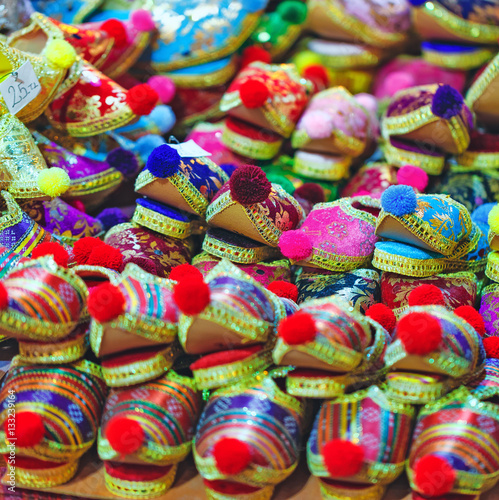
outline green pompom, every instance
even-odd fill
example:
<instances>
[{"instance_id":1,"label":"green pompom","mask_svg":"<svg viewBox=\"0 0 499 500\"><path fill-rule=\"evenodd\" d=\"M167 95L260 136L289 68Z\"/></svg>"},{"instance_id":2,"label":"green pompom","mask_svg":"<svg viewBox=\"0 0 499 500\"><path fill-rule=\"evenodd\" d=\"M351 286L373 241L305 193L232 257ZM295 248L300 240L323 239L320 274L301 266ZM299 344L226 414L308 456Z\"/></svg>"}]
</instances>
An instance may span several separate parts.
<instances>
[{"instance_id":1,"label":"green pompom","mask_svg":"<svg viewBox=\"0 0 499 500\"><path fill-rule=\"evenodd\" d=\"M295 188L293 184L290 180L283 176L278 174L267 173L267 177L270 182L276 184L280 185L287 193L292 195L294 193L295 189Z\"/></svg>"},{"instance_id":2,"label":"green pompom","mask_svg":"<svg viewBox=\"0 0 499 500\"><path fill-rule=\"evenodd\" d=\"M306 4L298 0L286 0L277 7L277 11L283 20L295 25L301 24L305 22L307 15L307 8Z\"/></svg>"}]
</instances>

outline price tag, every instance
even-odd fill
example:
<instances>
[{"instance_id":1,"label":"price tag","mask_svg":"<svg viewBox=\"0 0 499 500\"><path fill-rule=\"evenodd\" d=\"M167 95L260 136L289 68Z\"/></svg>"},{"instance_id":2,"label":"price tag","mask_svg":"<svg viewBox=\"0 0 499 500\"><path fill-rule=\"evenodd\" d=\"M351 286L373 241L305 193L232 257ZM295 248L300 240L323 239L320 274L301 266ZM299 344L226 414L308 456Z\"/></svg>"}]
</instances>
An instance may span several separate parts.
<instances>
[{"instance_id":1,"label":"price tag","mask_svg":"<svg viewBox=\"0 0 499 500\"><path fill-rule=\"evenodd\" d=\"M34 99L37 97L41 90L41 86L35 73L31 63L27 60L18 70L14 72L2 82L0 84L0 92L5 102L10 113L15 115Z\"/></svg>"},{"instance_id":2,"label":"price tag","mask_svg":"<svg viewBox=\"0 0 499 500\"><path fill-rule=\"evenodd\" d=\"M185 143L175 144L169 144L169 146L177 150L177 151L181 157L189 157L193 158L200 157L211 156L211 153L204 150L191 139Z\"/></svg>"}]
</instances>

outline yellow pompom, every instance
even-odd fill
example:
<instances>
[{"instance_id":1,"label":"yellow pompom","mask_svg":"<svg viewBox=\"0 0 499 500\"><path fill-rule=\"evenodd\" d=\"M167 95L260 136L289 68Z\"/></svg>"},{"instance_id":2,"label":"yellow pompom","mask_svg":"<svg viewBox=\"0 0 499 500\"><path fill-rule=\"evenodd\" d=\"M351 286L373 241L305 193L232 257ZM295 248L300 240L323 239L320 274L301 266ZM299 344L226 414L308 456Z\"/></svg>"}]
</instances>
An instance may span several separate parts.
<instances>
[{"instance_id":1,"label":"yellow pompom","mask_svg":"<svg viewBox=\"0 0 499 500\"><path fill-rule=\"evenodd\" d=\"M292 62L294 62L300 74L302 74L305 69L309 66L314 65L322 65L322 61L321 57L317 54L311 51L304 51L299 53L294 56Z\"/></svg>"},{"instance_id":2,"label":"yellow pompom","mask_svg":"<svg viewBox=\"0 0 499 500\"><path fill-rule=\"evenodd\" d=\"M66 192L70 186L70 178L66 171L57 167L53 167L42 171L38 174L38 186L41 192L51 197L56 197Z\"/></svg>"},{"instance_id":3,"label":"yellow pompom","mask_svg":"<svg viewBox=\"0 0 499 500\"><path fill-rule=\"evenodd\" d=\"M499 204L496 204L489 213L488 219L489 227L490 225L490 230L496 234L499 234Z\"/></svg>"},{"instance_id":4,"label":"yellow pompom","mask_svg":"<svg viewBox=\"0 0 499 500\"><path fill-rule=\"evenodd\" d=\"M64 40L56 39L48 42L45 47L44 54L50 64L63 69L69 68L76 60L76 52L72 45Z\"/></svg>"}]
</instances>

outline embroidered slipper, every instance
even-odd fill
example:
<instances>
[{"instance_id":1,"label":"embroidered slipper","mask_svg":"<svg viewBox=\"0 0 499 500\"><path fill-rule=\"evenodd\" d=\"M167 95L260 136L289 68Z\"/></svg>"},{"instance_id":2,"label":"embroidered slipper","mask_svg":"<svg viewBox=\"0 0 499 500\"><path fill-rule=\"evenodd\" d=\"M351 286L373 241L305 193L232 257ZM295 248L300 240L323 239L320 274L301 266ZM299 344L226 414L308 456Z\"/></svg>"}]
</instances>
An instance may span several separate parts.
<instances>
[{"instance_id":1,"label":"embroidered slipper","mask_svg":"<svg viewBox=\"0 0 499 500\"><path fill-rule=\"evenodd\" d=\"M296 151L293 164L293 172L311 179L317 179L327 181L336 181L348 178L350 166L352 162L352 158L347 156L334 156L317 153L313 153L305 151Z\"/></svg>"},{"instance_id":2,"label":"embroidered slipper","mask_svg":"<svg viewBox=\"0 0 499 500\"><path fill-rule=\"evenodd\" d=\"M486 47L445 43L429 41L423 41L421 45L422 53L424 60L441 67L456 70L466 71L476 69L489 62L494 57L495 53L492 47Z\"/></svg>"},{"instance_id":3,"label":"embroidered slipper","mask_svg":"<svg viewBox=\"0 0 499 500\"><path fill-rule=\"evenodd\" d=\"M318 478L320 483L322 498L352 500L356 498L367 498L375 500L381 500L387 486L403 473L415 418L415 409L409 404L402 404L391 400L383 390L375 385L367 389L339 397L323 404L316 418L307 446L307 462L312 474ZM389 427L393 431L387 433Z\"/></svg>"}]
</instances>

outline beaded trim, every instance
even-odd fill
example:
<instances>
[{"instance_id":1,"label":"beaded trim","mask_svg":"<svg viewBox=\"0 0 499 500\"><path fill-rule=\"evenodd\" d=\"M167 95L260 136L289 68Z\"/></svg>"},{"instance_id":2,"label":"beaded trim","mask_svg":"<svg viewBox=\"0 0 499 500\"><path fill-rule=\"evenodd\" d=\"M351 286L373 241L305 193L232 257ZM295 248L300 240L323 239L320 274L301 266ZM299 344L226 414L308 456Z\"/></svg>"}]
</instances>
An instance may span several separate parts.
<instances>
[{"instance_id":1,"label":"beaded trim","mask_svg":"<svg viewBox=\"0 0 499 500\"><path fill-rule=\"evenodd\" d=\"M193 370L193 375L197 386L200 390L217 388L221 386L233 384L238 382L250 375L256 372L266 370L272 363L272 350L264 350L256 353L242 360L224 365L220 365L208 368Z\"/></svg>"},{"instance_id":2,"label":"beaded trim","mask_svg":"<svg viewBox=\"0 0 499 500\"><path fill-rule=\"evenodd\" d=\"M72 198L76 198L97 193L104 191L113 189L119 186L123 180L123 174L113 168L111 168L101 172L84 178L72 179L71 182L70 187L66 193L64 193L64 197Z\"/></svg>"},{"instance_id":3,"label":"beaded trim","mask_svg":"<svg viewBox=\"0 0 499 500\"><path fill-rule=\"evenodd\" d=\"M380 484L369 485L361 489L351 488L341 485L332 485L319 479L319 483L322 497L325 500L381 500L385 493L386 487Z\"/></svg>"},{"instance_id":4,"label":"beaded trim","mask_svg":"<svg viewBox=\"0 0 499 500\"><path fill-rule=\"evenodd\" d=\"M262 160L269 160L277 155L283 142L280 138L273 142L260 141L243 136L231 130L225 125L222 134L222 142L233 151L239 154L253 159Z\"/></svg>"},{"instance_id":5,"label":"beaded trim","mask_svg":"<svg viewBox=\"0 0 499 500\"><path fill-rule=\"evenodd\" d=\"M167 236L170 236L175 238L184 239L194 234L201 234L206 228L201 221L193 221L183 222L159 213L138 204L137 205L131 221Z\"/></svg>"},{"instance_id":6,"label":"beaded trim","mask_svg":"<svg viewBox=\"0 0 499 500\"><path fill-rule=\"evenodd\" d=\"M421 278L430 276L441 273L447 270L448 263L445 258L439 259L415 259L396 255L383 251L376 247L374 253L372 260L372 266L380 270L385 271L392 272L406 276L417 277Z\"/></svg>"},{"instance_id":7,"label":"beaded trim","mask_svg":"<svg viewBox=\"0 0 499 500\"><path fill-rule=\"evenodd\" d=\"M21 361L27 363L41 363L52 364L71 363L83 357L88 347L88 337L86 331L74 339L62 341L58 343L49 343L45 344L19 341L19 356Z\"/></svg>"},{"instance_id":8,"label":"beaded trim","mask_svg":"<svg viewBox=\"0 0 499 500\"><path fill-rule=\"evenodd\" d=\"M347 387L351 384L349 375L338 375L332 374L329 376L308 378L288 375L286 379L286 388L288 393L294 396L300 397L325 399L334 398L344 394Z\"/></svg>"},{"instance_id":9,"label":"beaded trim","mask_svg":"<svg viewBox=\"0 0 499 500\"><path fill-rule=\"evenodd\" d=\"M309 45L310 39L300 46L303 50L312 51L315 55L319 56L323 65L330 69L337 70L348 70L352 68L373 68L379 65L386 57L385 51L376 47L360 45L353 46L359 51L355 54L343 55L331 55L315 50Z\"/></svg>"},{"instance_id":10,"label":"beaded trim","mask_svg":"<svg viewBox=\"0 0 499 500\"><path fill-rule=\"evenodd\" d=\"M228 82L233 77L237 70L237 66L234 58L231 58L230 62L224 67L218 70L208 74L188 75L169 73L163 74L168 77L174 82L176 86L183 88L197 88L204 89L208 87L212 87L222 85Z\"/></svg>"},{"instance_id":11,"label":"beaded trim","mask_svg":"<svg viewBox=\"0 0 499 500\"><path fill-rule=\"evenodd\" d=\"M15 470L16 486L30 488L50 488L64 484L71 480L76 474L78 467L78 460L55 467L43 469L25 469L16 465ZM2 481L4 483L10 480L6 473Z\"/></svg>"},{"instance_id":12,"label":"beaded trim","mask_svg":"<svg viewBox=\"0 0 499 500\"><path fill-rule=\"evenodd\" d=\"M429 16L440 25L442 26L458 37L473 42L478 42L484 44L492 44L496 43L499 36L499 27L496 26L468 21L449 11L436 2L428 1L420 9L413 9L417 16L420 12ZM421 21L424 22L424 17Z\"/></svg>"},{"instance_id":13,"label":"beaded trim","mask_svg":"<svg viewBox=\"0 0 499 500\"><path fill-rule=\"evenodd\" d=\"M470 170L495 169L499 168L499 153L495 152L480 152L466 151L460 155L456 156L456 161L459 167L468 167Z\"/></svg>"},{"instance_id":14,"label":"beaded trim","mask_svg":"<svg viewBox=\"0 0 499 500\"><path fill-rule=\"evenodd\" d=\"M112 476L105 469L105 481L107 489L112 493L121 497L143 499L153 498L157 496L161 495L171 488L174 482L177 470L177 464L171 466L167 473L161 477L157 479L145 481L132 481L120 479Z\"/></svg>"},{"instance_id":15,"label":"beaded trim","mask_svg":"<svg viewBox=\"0 0 499 500\"><path fill-rule=\"evenodd\" d=\"M448 378L442 381L436 380L429 382L430 376L424 375L426 382L421 382L405 380L395 379L388 377L385 388L386 392L388 396L402 402L417 404L424 404L433 401L442 397L455 386Z\"/></svg>"},{"instance_id":16,"label":"beaded trim","mask_svg":"<svg viewBox=\"0 0 499 500\"><path fill-rule=\"evenodd\" d=\"M436 156L402 149L393 146L389 140L388 140L383 143L382 148L386 161L390 164L400 167L408 164L420 167L429 175L440 175L445 167L445 155L440 155Z\"/></svg>"},{"instance_id":17,"label":"beaded trim","mask_svg":"<svg viewBox=\"0 0 499 500\"><path fill-rule=\"evenodd\" d=\"M251 493L239 494L233 494L227 495L216 491L205 486L205 492L208 500L271 500L274 490L274 486L266 486L257 490L257 491Z\"/></svg>"},{"instance_id":18,"label":"beaded trim","mask_svg":"<svg viewBox=\"0 0 499 500\"><path fill-rule=\"evenodd\" d=\"M454 54L445 52L443 53L433 50L423 48L422 52L424 60L437 66L454 70L470 70L482 66L495 56L495 51L493 51L488 48L479 48L471 53L458 53Z\"/></svg>"},{"instance_id":19,"label":"beaded trim","mask_svg":"<svg viewBox=\"0 0 499 500\"><path fill-rule=\"evenodd\" d=\"M310 155L307 155L307 162L298 155L295 155L292 171L298 174L308 177L316 179L334 181L340 180L348 177L349 172L349 168L352 162L352 158L347 156L331 157L327 167L324 169L324 157L321 157L321 160L314 164L311 160Z\"/></svg>"},{"instance_id":20,"label":"beaded trim","mask_svg":"<svg viewBox=\"0 0 499 500\"><path fill-rule=\"evenodd\" d=\"M180 352L180 348L176 343L163 349L150 358L123 365L112 367L102 366L102 372L104 380L109 387L125 387L146 382L160 376L170 369Z\"/></svg>"},{"instance_id":21,"label":"beaded trim","mask_svg":"<svg viewBox=\"0 0 499 500\"><path fill-rule=\"evenodd\" d=\"M264 245L254 248L246 248L233 245L219 240L206 233L202 246L202 249L211 255L221 258L226 258L232 262L243 264L252 264L271 259L275 259L279 257L279 252L277 248Z\"/></svg>"},{"instance_id":22,"label":"beaded trim","mask_svg":"<svg viewBox=\"0 0 499 500\"><path fill-rule=\"evenodd\" d=\"M499 73L499 54L491 61L485 69L472 84L468 90L465 99L467 106L472 110L475 103L484 93L488 89L492 82L497 76ZM493 41L497 40L496 36Z\"/></svg>"}]
</instances>

